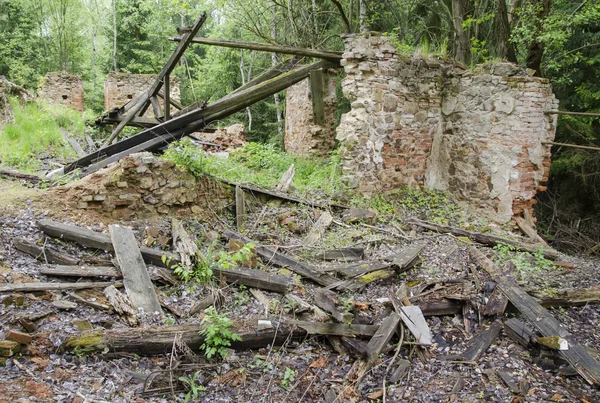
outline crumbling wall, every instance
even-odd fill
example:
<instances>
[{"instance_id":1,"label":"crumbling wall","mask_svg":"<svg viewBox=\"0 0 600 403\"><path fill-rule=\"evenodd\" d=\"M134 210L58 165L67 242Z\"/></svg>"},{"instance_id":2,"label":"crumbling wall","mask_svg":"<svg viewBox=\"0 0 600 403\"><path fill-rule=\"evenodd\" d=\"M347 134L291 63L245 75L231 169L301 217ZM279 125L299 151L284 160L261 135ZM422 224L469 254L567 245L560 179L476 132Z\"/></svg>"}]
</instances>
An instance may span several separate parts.
<instances>
[{"instance_id":1,"label":"crumbling wall","mask_svg":"<svg viewBox=\"0 0 600 403\"><path fill-rule=\"evenodd\" d=\"M116 107L121 107L151 86L157 76L150 74L131 74L116 72L112 72L107 77L104 83L104 110L110 110ZM170 77L170 98L176 101L180 101L180 83L178 77ZM150 106L144 116L153 116L152 108ZM159 103L164 109L162 98L158 97ZM173 107L171 109L172 114L176 111Z\"/></svg>"},{"instance_id":2,"label":"crumbling wall","mask_svg":"<svg viewBox=\"0 0 600 403\"><path fill-rule=\"evenodd\" d=\"M454 196L500 222L506 222L514 215L532 207L535 195L547 178L550 161L550 146L543 142L554 140L555 119L543 112L559 107L547 80L528 76L510 63L497 63L466 70L434 57L399 55L387 38L373 35L349 35L344 38L346 47L342 62L347 74L342 84L344 94L351 102L351 111L343 115L337 132L342 160L343 179L352 187L369 194L406 185L448 190Z\"/></svg>"},{"instance_id":3,"label":"crumbling wall","mask_svg":"<svg viewBox=\"0 0 600 403\"><path fill-rule=\"evenodd\" d=\"M323 98L325 117L324 123L320 125L314 123L313 114L312 97L309 78L301 81L286 90L286 108L284 145L286 152L302 155L314 154L319 155L325 155L334 149L335 141L335 121L334 114L336 107L336 88L337 72L331 69L323 71Z\"/></svg>"},{"instance_id":4,"label":"crumbling wall","mask_svg":"<svg viewBox=\"0 0 600 403\"><path fill-rule=\"evenodd\" d=\"M207 218L212 215L211 211L218 211L232 202L232 193L230 187L207 176L198 179L188 172L176 166L171 161L153 156L150 152L131 155L79 181L49 190L50 193L59 198L72 208L92 210L117 219L138 219L160 214L177 215L190 214Z\"/></svg>"},{"instance_id":5,"label":"crumbling wall","mask_svg":"<svg viewBox=\"0 0 600 403\"><path fill-rule=\"evenodd\" d=\"M38 92L38 96L51 104L61 104L80 112L84 111L84 96L83 83L81 77L63 72L50 72L43 79Z\"/></svg>"}]
</instances>

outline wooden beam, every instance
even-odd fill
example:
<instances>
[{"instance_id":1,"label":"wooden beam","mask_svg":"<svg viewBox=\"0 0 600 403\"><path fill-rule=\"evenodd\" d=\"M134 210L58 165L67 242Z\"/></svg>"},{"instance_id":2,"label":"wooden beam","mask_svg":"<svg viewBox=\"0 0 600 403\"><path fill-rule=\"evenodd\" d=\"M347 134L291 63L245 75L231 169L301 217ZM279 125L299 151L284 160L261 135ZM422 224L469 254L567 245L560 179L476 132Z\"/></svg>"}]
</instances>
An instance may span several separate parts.
<instances>
[{"instance_id":1,"label":"wooden beam","mask_svg":"<svg viewBox=\"0 0 600 403\"><path fill-rule=\"evenodd\" d=\"M249 287L253 287L284 294L290 289L293 282L291 277L273 274L258 270L245 268L225 269L220 269L214 268L213 272L216 277L222 279L228 283L232 283Z\"/></svg>"},{"instance_id":2,"label":"wooden beam","mask_svg":"<svg viewBox=\"0 0 600 403\"><path fill-rule=\"evenodd\" d=\"M565 358L587 382L593 385L600 385L600 363L593 358L584 347L577 342L574 336L567 331L551 314L521 288L516 283L513 279L502 274L493 262L474 247L469 247L470 253L473 259L477 261L479 265L485 269L490 275L510 301L521 313L529 322L533 324L544 337L550 337L559 336L568 341L569 345L568 350L562 350L558 352Z\"/></svg>"},{"instance_id":3,"label":"wooden beam","mask_svg":"<svg viewBox=\"0 0 600 403\"><path fill-rule=\"evenodd\" d=\"M163 116L165 121L169 120L170 118L171 99L170 96L170 75L166 75L164 79L164 85L163 83L164 91L164 95L163 99L164 107L164 111Z\"/></svg>"},{"instance_id":4,"label":"wooden beam","mask_svg":"<svg viewBox=\"0 0 600 403\"><path fill-rule=\"evenodd\" d=\"M192 43L233 48L263 51L272 53L289 54L293 55L318 58L338 62L342 59L342 52L326 51L319 50L277 45L256 43L254 42L246 42L208 38L195 37L197 38L193 38ZM173 41L182 41L183 37L168 38Z\"/></svg>"},{"instance_id":5,"label":"wooden beam","mask_svg":"<svg viewBox=\"0 0 600 403\"><path fill-rule=\"evenodd\" d=\"M475 362L483 355L498 336L503 327L501 323L495 322L490 325L490 328L482 329L471 339L467 348L460 356L460 361Z\"/></svg>"},{"instance_id":6,"label":"wooden beam","mask_svg":"<svg viewBox=\"0 0 600 403\"><path fill-rule=\"evenodd\" d=\"M600 151L600 147L585 146L581 145L563 143L548 141L544 141L546 142L542 142L542 144L552 145L556 146L567 147L582 149L596 151Z\"/></svg>"},{"instance_id":7,"label":"wooden beam","mask_svg":"<svg viewBox=\"0 0 600 403\"><path fill-rule=\"evenodd\" d=\"M316 125L323 125L325 122L324 97L324 83L323 70L312 70L309 75L309 82L313 112L313 123Z\"/></svg>"},{"instance_id":8,"label":"wooden beam","mask_svg":"<svg viewBox=\"0 0 600 403\"><path fill-rule=\"evenodd\" d=\"M136 117L131 119L128 125L131 126L143 128L148 128L153 127L161 123L160 121L153 117ZM120 123L123 119L123 115L115 115L113 116L109 115L107 116L101 117L101 120L95 123L100 125L107 124L116 124Z\"/></svg>"},{"instance_id":9,"label":"wooden beam","mask_svg":"<svg viewBox=\"0 0 600 403\"><path fill-rule=\"evenodd\" d=\"M600 113L577 112L566 111L544 111L545 114L566 115L582 116L593 117L600 117Z\"/></svg>"},{"instance_id":10,"label":"wooden beam","mask_svg":"<svg viewBox=\"0 0 600 403\"><path fill-rule=\"evenodd\" d=\"M242 189L239 185L235 185L235 207L236 227L239 232L242 229L246 214L245 195L244 191Z\"/></svg>"},{"instance_id":11,"label":"wooden beam","mask_svg":"<svg viewBox=\"0 0 600 403\"><path fill-rule=\"evenodd\" d=\"M292 320L288 320L287 323L297 326L305 330L308 334L340 336L355 337L370 337L374 335L379 327L375 325L350 324L336 323L327 323L309 322Z\"/></svg>"},{"instance_id":12,"label":"wooden beam","mask_svg":"<svg viewBox=\"0 0 600 403\"><path fill-rule=\"evenodd\" d=\"M393 313L386 317L383 321L369 342L367 347L368 355L368 361L370 364L375 362L380 354L392 337L396 330L400 321L400 315Z\"/></svg>"},{"instance_id":13,"label":"wooden beam","mask_svg":"<svg viewBox=\"0 0 600 403\"><path fill-rule=\"evenodd\" d=\"M15 249L28 254L39 260L50 264L71 265L75 265L79 264L79 259L70 256L60 252L52 247L46 246L38 246L35 242L20 238L15 238L13 241L13 245Z\"/></svg>"},{"instance_id":14,"label":"wooden beam","mask_svg":"<svg viewBox=\"0 0 600 403\"><path fill-rule=\"evenodd\" d=\"M78 290L96 288L105 288L112 285L118 286L122 286L122 282L120 285L112 282L98 282L58 283L53 283L13 283L0 285L0 293L13 292L25 292L48 291Z\"/></svg>"},{"instance_id":15,"label":"wooden beam","mask_svg":"<svg viewBox=\"0 0 600 403\"><path fill-rule=\"evenodd\" d=\"M114 267L100 266L79 266L81 265L73 266L55 265L53 266L43 266L38 269L39 273L47 276L86 277L108 277L121 278L122 276L121 272Z\"/></svg>"},{"instance_id":16,"label":"wooden beam","mask_svg":"<svg viewBox=\"0 0 600 403\"><path fill-rule=\"evenodd\" d=\"M153 110L153 113L156 119L160 120L161 122L164 117L163 112L158 101L157 96L154 96L150 98L150 102L152 106Z\"/></svg>"},{"instance_id":17,"label":"wooden beam","mask_svg":"<svg viewBox=\"0 0 600 403\"><path fill-rule=\"evenodd\" d=\"M265 71L253 79L242 86L236 89L226 97L233 95L247 89L274 78L293 69L298 63L298 60L295 58L291 58Z\"/></svg>"}]
</instances>

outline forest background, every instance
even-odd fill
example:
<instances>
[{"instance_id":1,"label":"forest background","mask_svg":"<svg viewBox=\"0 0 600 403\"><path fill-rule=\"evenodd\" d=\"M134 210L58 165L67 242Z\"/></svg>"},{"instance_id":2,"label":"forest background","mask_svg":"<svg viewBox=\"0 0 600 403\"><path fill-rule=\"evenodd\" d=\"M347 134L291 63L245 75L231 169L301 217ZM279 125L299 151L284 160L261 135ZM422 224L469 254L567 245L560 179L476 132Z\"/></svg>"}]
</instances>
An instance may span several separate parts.
<instances>
[{"instance_id":1,"label":"forest background","mask_svg":"<svg viewBox=\"0 0 600 403\"><path fill-rule=\"evenodd\" d=\"M0 0L0 76L35 91L46 72L62 71L83 76L86 110L90 116L103 111L103 82L109 72L158 73L177 45L168 38L175 36L180 28L190 25L204 10L210 15L199 36L272 43L330 50L344 50L340 34L370 30L384 32L402 53L435 54L452 58L468 67L495 60L508 60L519 64L533 74L549 78L563 110L600 113L600 2L591 0L304 0ZM576 250L581 236L600 242L600 152L554 146L549 189L540 196L537 211L541 226L548 236ZM182 104L217 100L281 60L277 55L244 50L191 45L174 74L180 78ZM228 119L245 123L250 140L282 145L284 129L284 96L278 95L253 106ZM600 147L600 118L560 115L556 141ZM349 108L340 91L338 113ZM590 249L587 241L585 250L600 252L600 243Z\"/></svg>"}]
</instances>

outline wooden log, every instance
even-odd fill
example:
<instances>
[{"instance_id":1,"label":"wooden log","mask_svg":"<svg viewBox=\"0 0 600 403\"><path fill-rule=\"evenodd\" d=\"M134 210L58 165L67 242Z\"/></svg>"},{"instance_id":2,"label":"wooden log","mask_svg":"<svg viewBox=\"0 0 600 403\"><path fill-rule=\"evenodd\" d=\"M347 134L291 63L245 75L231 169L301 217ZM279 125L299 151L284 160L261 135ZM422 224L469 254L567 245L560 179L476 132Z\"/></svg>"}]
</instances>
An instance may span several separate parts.
<instances>
[{"instance_id":1,"label":"wooden log","mask_svg":"<svg viewBox=\"0 0 600 403\"><path fill-rule=\"evenodd\" d=\"M499 270L494 263L474 247L470 247L470 254L478 263L482 267L489 273L512 304L522 313L525 318L529 320L544 337L558 336L567 340L569 344L569 349L564 351L560 351L561 356L568 361L587 382L593 385L600 385L600 363L594 359L558 321L544 308L521 288L516 283L513 279L501 275Z\"/></svg>"},{"instance_id":2,"label":"wooden log","mask_svg":"<svg viewBox=\"0 0 600 403\"><path fill-rule=\"evenodd\" d=\"M340 323L325 323L309 322L293 320L288 320L287 323L297 326L305 330L308 334L319 335L346 336L347 337L372 337L380 327L375 325L350 324Z\"/></svg>"},{"instance_id":3,"label":"wooden log","mask_svg":"<svg viewBox=\"0 0 600 403\"><path fill-rule=\"evenodd\" d=\"M324 97L324 91L323 89L324 85L323 70L312 70L309 75L309 84L312 104L313 112L313 123L316 125L323 125L325 122Z\"/></svg>"},{"instance_id":4,"label":"wooden log","mask_svg":"<svg viewBox=\"0 0 600 403\"><path fill-rule=\"evenodd\" d=\"M432 345L432 335L427 323L419 306L401 306L399 309L399 316L416 340L419 345Z\"/></svg>"},{"instance_id":5,"label":"wooden log","mask_svg":"<svg viewBox=\"0 0 600 403\"><path fill-rule=\"evenodd\" d=\"M414 224L423 228L442 233L449 233L458 236L468 237L469 239L482 244L493 246L500 244L504 244L512 246L520 250L532 253L540 252L541 251L544 257L554 260L560 257L559 256L558 252L552 249L543 248L538 245L525 243L499 237L472 232L461 229L423 221L415 219L411 219L408 223Z\"/></svg>"},{"instance_id":6,"label":"wooden log","mask_svg":"<svg viewBox=\"0 0 600 403\"><path fill-rule=\"evenodd\" d=\"M257 245L256 247L256 251L259 256L268 262L278 266L285 267L294 272L323 286L327 286L337 282L337 279L329 275L319 272L311 266L300 262L290 257L265 246L260 245L252 240L232 231L225 231L224 234L227 238L241 240L245 243L252 242Z\"/></svg>"},{"instance_id":7,"label":"wooden log","mask_svg":"<svg viewBox=\"0 0 600 403\"><path fill-rule=\"evenodd\" d=\"M67 283L53 283L41 282L39 283L9 283L0 285L0 293L17 292L53 291L76 290L96 288L104 288L112 285L117 286L122 286L122 284L110 282L89 282Z\"/></svg>"},{"instance_id":8,"label":"wooden log","mask_svg":"<svg viewBox=\"0 0 600 403\"><path fill-rule=\"evenodd\" d=\"M57 265L53 266L43 266L38 269L39 273L45 275L50 276L83 277L108 277L121 278L122 276L121 272L114 267L100 266L72 266Z\"/></svg>"},{"instance_id":9,"label":"wooden log","mask_svg":"<svg viewBox=\"0 0 600 403\"><path fill-rule=\"evenodd\" d=\"M583 305L600 303L600 287L593 287L595 288L581 289L573 289L557 290L553 291L551 296L545 293L535 292L527 292L537 298L539 302L544 308L559 307L584 306Z\"/></svg>"},{"instance_id":10,"label":"wooden log","mask_svg":"<svg viewBox=\"0 0 600 403\"><path fill-rule=\"evenodd\" d=\"M38 226L44 233L52 237L73 241L87 247L104 250L108 252L113 252L114 250L110 237L104 234L96 232L92 230L72 225L61 223L54 221L45 219L39 221ZM140 250L146 262L152 264L159 266L164 266L162 260L162 256L166 256L172 261L178 261L178 256L170 252L141 246Z\"/></svg>"},{"instance_id":11,"label":"wooden log","mask_svg":"<svg viewBox=\"0 0 600 403\"><path fill-rule=\"evenodd\" d=\"M120 292L113 286L109 286L103 292L107 299L109 304L111 305L120 317L124 319L126 323L130 326L135 326L139 325L140 321L134 308L132 307L128 297Z\"/></svg>"},{"instance_id":12,"label":"wooden log","mask_svg":"<svg viewBox=\"0 0 600 403\"><path fill-rule=\"evenodd\" d=\"M291 294L286 294L286 298L293 304L296 306L293 309L294 313L301 314L307 312L312 312L314 316L314 320L317 322L324 322L329 320L329 316L322 310L318 307L307 302L295 295Z\"/></svg>"},{"instance_id":13,"label":"wooden log","mask_svg":"<svg viewBox=\"0 0 600 403\"><path fill-rule=\"evenodd\" d=\"M162 121L164 117L163 110L162 110L158 101L157 96L154 96L150 98L150 102L152 106L153 112L154 115L157 120Z\"/></svg>"},{"instance_id":14,"label":"wooden log","mask_svg":"<svg viewBox=\"0 0 600 403\"><path fill-rule=\"evenodd\" d=\"M340 303L339 299L335 293L331 291L326 289L321 288L315 290L314 295L314 300L316 305L320 308L326 311L331 314L333 318L342 323L348 323L352 321L354 317L353 313L345 312L340 312L337 307Z\"/></svg>"},{"instance_id":15,"label":"wooden log","mask_svg":"<svg viewBox=\"0 0 600 403\"><path fill-rule=\"evenodd\" d=\"M162 315L163 313L160 304L138 246L133 231L129 228L118 225L110 225L109 228L111 240L115 251L116 259L123 276L124 286L132 306L137 310L141 309L147 314L151 314L157 312Z\"/></svg>"},{"instance_id":16,"label":"wooden log","mask_svg":"<svg viewBox=\"0 0 600 403\"><path fill-rule=\"evenodd\" d=\"M258 270L245 268L225 269L214 268L213 272L216 277L222 279L228 283L241 284L249 287L253 287L285 294L288 290L293 282L291 277L273 274Z\"/></svg>"},{"instance_id":17,"label":"wooden log","mask_svg":"<svg viewBox=\"0 0 600 403\"><path fill-rule=\"evenodd\" d=\"M24 173L11 169L4 168L0 168L0 176L15 178L22 179L35 183L41 182L42 178L36 175Z\"/></svg>"},{"instance_id":18,"label":"wooden log","mask_svg":"<svg viewBox=\"0 0 600 403\"><path fill-rule=\"evenodd\" d=\"M332 214L327 211L324 211L312 227L306 237L304 238L303 243L304 246L311 246L318 242L322 237L327 229L331 224L333 220Z\"/></svg>"},{"instance_id":19,"label":"wooden log","mask_svg":"<svg viewBox=\"0 0 600 403\"><path fill-rule=\"evenodd\" d=\"M365 256L364 252L364 248L357 248L352 247L348 248L333 249L323 252L317 255L318 258L325 260L343 260L348 262L351 261L362 260Z\"/></svg>"},{"instance_id":20,"label":"wooden log","mask_svg":"<svg viewBox=\"0 0 600 403\"><path fill-rule=\"evenodd\" d=\"M529 236L532 241L538 243L542 245L546 248L549 248L549 246L545 240L529 225L525 219L521 217L515 216L513 219L524 233Z\"/></svg>"},{"instance_id":21,"label":"wooden log","mask_svg":"<svg viewBox=\"0 0 600 403\"><path fill-rule=\"evenodd\" d=\"M397 313L393 313L385 318L367 345L368 357L368 362L373 363L376 361L379 355L383 350L391 339L395 332L401 319Z\"/></svg>"},{"instance_id":22,"label":"wooden log","mask_svg":"<svg viewBox=\"0 0 600 403\"><path fill-rule=\"evenodd\" d=\"M459 360L469 362L477 362L479 358L483 355L498 336L503 327L501 323L497 322L493 322L489 328L480 330L470 341L468 346L464 352L460 356Z\"/></svg>"},{"instance_id":23,"label":"wooden log","mask_svg":"<svg viewBox=\"0 0 600 403\"><path fill-rule=\"evenodd\" d=\"M216 46L263 51L273 53L289 54L293 55L309 57L320 58L332 61L339 62L342 58L342 52L325 51L295 47L249 42L244 42L211 38L205 38L197 37L192 40L193 43ZM182 41L181 37L168 38L173 41Z\"/></svg>"},{"instance_id":24,"label":"wooden log","mask_svg":"<svg viewBox=\"0 0 600 403\"><path fill-rule=\"evenodd\" d=\"M82 157L86 155L86 153L76 139L73 138L64 128L60 128L59 130L61 134L67 143L69 143L79 157Z\"/></svg>"},{"instance_id":25,"label":"wooden log","mask_svg":"<svg viewBox=\"0 0 600 403\"><path fill-rule=\"evenodd\" d=\"M13 245L15 249L28 254L39 260L44 261L49 264L70 265L75 265L79 264L79 259L70 256L60 252L54 248L47 246L38 246L35 242L20 238L15 238L13 241Z\"/></svg>"},{"instance_id":26,"label":"wooden log","mask_svg":"<svg viewBox=\"0 0 600 403\"><path fill-rule=\"evenodd\" d=\"M205 341L199 333L202 329L202 325L192 324L185 325L135 328L127 328L101 331L85 332L69 338L61 345L60 350L65 351L73 351L90 354L101 353L107 348L110 352L123 353L131 353L143 356L150 356L170 353L176 336L181 335L181 341L185 343L196 352ZM229 330L241 336L241 341L233 341L231 347L236 350L257 349L272 345L279 346L290 339L298 340L306 336L306 331L298 327L283 323L273 329L268 329L257 332L257 320L235 320Z\"/></svg>"}]
</instances>

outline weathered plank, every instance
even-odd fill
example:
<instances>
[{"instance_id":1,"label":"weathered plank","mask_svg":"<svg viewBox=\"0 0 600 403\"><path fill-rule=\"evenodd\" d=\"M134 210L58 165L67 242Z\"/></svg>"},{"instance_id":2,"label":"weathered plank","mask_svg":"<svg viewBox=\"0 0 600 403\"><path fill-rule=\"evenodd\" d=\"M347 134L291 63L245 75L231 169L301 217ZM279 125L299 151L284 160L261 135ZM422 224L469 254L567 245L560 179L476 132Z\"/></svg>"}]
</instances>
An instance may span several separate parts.
<instances>
[{"instance_id":1,"label":"weathered plank","mask_svg":"<svg viewBox=\"0 0 600 403\"><path fill-rule=\"evenodd\" d=\"M431 332L425 320L422 312L419 306L403 306L399 308L399 316L420 345L432 345L432 337Z\"/></svg>"},{"instance_id":2,"label":"weathered plank","mask_svg":"<svg viewBox=\"0 0 600 403\"><path fill-rule=\"evenodd\" d=\"M0 176L7 176L13 178L23 179L31 182L36 183L41 182L42 178L36 175L24 173L11 169L4 168L0 168Z\"/></svg>"},{"instance_id":3,"label":"weathered plank","mask_svg":"<svg viewBox=\"0 0 600 403\"><path fill-rule=\"evenodd\" d=\"M60 252L53 248L48 246L39 246L34 242L20 238L13 239L13 247L20 251L28 254L39 260L44 261L49 264L70 265L75 265L79 264L79 259L70 256Z\"/></svg>"},{"instance_id":4,"label":"weathered plank","mask_svg":"<svg viewBox=\"0 0 600 403\"><path fill-rule=\"evenodd\" d=\"M197 244L190 234L185 229L181 221L175 218L173 218L171 222L173 243L174 250L179 254L181 264L187 269L190 270L193 268L198 250Z\"/></svg>"},{"instance_id":5,"label":"weathered plank","mask_svg":"<svg viewBox=\"0 0 600 403\"><path fill-rule=\"evenodd\" d=\"M68 142L80 158L81 157L87 155L81 146L77 141L77 140L72 137L71 136L64 128L60 128L59 130L64 139Z\"/></svg>"},{"instance_id":6,"label":"weathered plank","mask_svg":"<svg viewBox=\"0 0 600 403\"><path fill-rule=\"evenodd\" d=\"M54 266L43 266L38 269L39 273L45 275L50 276L83 277L108 277L121 278L122 276L121 272L114 267L102 266L81 266L83 265L73 266L56 265Z\"/></svg>"},{"instance_id":7,"label":"weathered plank","mask_svg":"<svg viewBox=\"0 0 600 403\"><path fill-rule=\"evenodd\" d=\"M320 308L305 301L299 297L293 294L286 294L286 298L294 305L292 309L294 313L298 315L307 312L312 312L314 316L314 320L317 322L323 322L329 320L329 316L322 310Z\"/></svg>"},{"instance_id":8,"label":"weathered plank","mask_svg":"<svg viewBox=\"0 0 600 403\"><path fill-rule=\"evenodd\" d=\"M515 216L513 219L524 233L529 236L532 241L540 244L547 248L550 248L546 241L539 235L535 229L530 226L524 218Z\"/></svg>"},{"instance_id":9,"label":"weathered plank","mask_svg":"<svg viewBox=\"0 0 600 403\"><path fill-rule=\"evenodd\" d=\"M476 362L485 352L498 336L503 327L501 323L497 322L493 322L489 328L480 330L471 340L466 350L460 355L460 360L470 362Z\"/></svg>"},{"instance_id":10,"label":"weathered plank","mask_svg":"<svg viewBox=\"0 0 600 403\"><path fill-rule=\"evenodd\" d=\"M347 323L351 322L354 317L353 313L345 312L340 312L337 307L337 305L340 305L340 301L335 293L331 291L326 289L321 288L314 291L314 301L317 306L331 314L333 318L342 323Z\"/></svg>"},{"instance_id":11,"label":"weathered plank","mask_svg":"<svg viewBox=\"0 0 600 403\"><path fill-rule=\"evenodd\" d=\"M110 225L109 229L118 265L123 275L123 280L126 291L132 306L137 310L142 309L145 313L150 314L156 312L163 314L160 304L138 246L133 231L129 228L118 225Z\"/></svg>"},{"instance_id":12,"label":"weathered plank","mask_svg":"<svg viewBox=\"0 0 600 403\"><path fill-rule=\"evenodd\" d=\"M216 277L222 279L228 283L242 284L248 287L253 287L280 293L286 293L294 281L290 277L268 273L263 271L252 269L243 268L227 269L214 268L213 272Z\"/></svg>"},{"instance_id":13,"label":"weathered plank","mask_svg":"<svg viewBox=\"0 0 600 403\"><path fill-rule=\"evenodd\" d=\"M309 82L311 97L313 112L313 123L316 125L323 125L325 122L324 95L323 86L324 88L323 70L312 70L309 75Z\"/></svg>"},{"instance_id":14,"label":"weathered plank","mask_svg":"<svg viewBox=\"0 0 600 403\"><path fill-rule=\"evenodd\" d=\"M374 336L379 326L374 325L350 324L336 323L327 323L309 322L292 320L288 320L287 323L297 326L305 330L308 334L341 336L354 337L369 337Z\"/></svg>"},{"instance_id":15,"label":"weathered plank","mask_svg":"<svg viewBox=\"0 0 600 403\"><path fill-rule=\"evenodd\" d=\"M282 178L276 184L274 189L277 191L286 193L288 192L295 174L295 168L294 164L291 164L287 171L283 174Z\"/></svg>"},{"instance_id":16,"label":"weathered plank","mask_svg":"<svg viewBox=\"0 0 600 403\"><path fill-rule=\"evenodd\" d=\"M501 317L506 309L508 304L508 300L506 297L497 286L492 292L483 310L483 314L486 316L496 316Z\"/></svg>"},{"instance_id":17,"label":"weathered plank","mask_svg":"<svg viewBox=\"0 0 600 403\"><path fill-rule=\"evenodd\" d=\"M240 186L236 184L235 189L235 199L236 227L239 232L243 226L245 220L246 214L245 196L244 192Z\"/></svg>"},{"instance_id":18,"label":"weathered plank","mask_svg":"<svg viewBox=\"0 0 600 403\"><path fill-rule=\"evenodd\" d=\"M354 248L346 248L334 249L326 251L317 255L317 257L323 260L343 260L349 262L363 259L365 255L364 252L364 248Z\"/></svg>"},{"instance_id":19,"label":"weathered plank","mask_svg":"<svg viewBox=\"0 0 600 403\"><path fill-rule=\"evenodd\" d=\"M310 230L306 237L304 238L303 243L304 246L311 246L318 242L322 237L327 229L331 224L333 220L332 214L327 211L323 211L317 220Z\"/></svg>"},{"instance_id":20,"label":"weathered plank","mask_svg":"<svg viewBox=\"0 0 600 403\"><path fill-rule=\"evenodd\" d=\"M371 364L375 361L393 336L401 319L397 313L393 313L386 317L383 321L367 345L368 356L368 360Z\"/></svg>"},{"instance_id":21,"label":"weathered plank","mask_svg":"<svg viewBox=\"0 0 600 403\"><path fill-rule=\"evenodd\" d=\"M122 282L121 284L110 282L89 282L67 283L43 283L9 283L0 285L0 293L9 292L25 292L48 291L77 290L95 288L104 288L112 285L117 286L122 286Z\"/></svg>"},{"instance_id":22,"label":"weathered plank","mask_svg":"<svg viewBox=\"0 0 600 403\"><path fill-rule=\"evenodd\" d=\"M138 317L129 300L126 295L117 290L114 286L108 286L103 292L109 303L114 309L126 322L130 326L137 326L140 322Z\"/></svg>"},{"instance_id":23,"label":"weathered plank","mask_svg":"<svg viewBox=\"0 0 600 403\"><path fill-rule=\"evenodd\" d=\"M38 226L44 233L52 237L73 241L87 247L104 250L108 252L113 252L114 248L109 236L92 230L72 225L61 223L51 220L44 219L39 221ZM142 246L140 250L146 262L152 264L160 266L164 266L161 256L165 256L172 260L177 262L178 258L176 254L166 251L144 247ZM68 264L66 263L57 263L58 264Z\"/></svg>"},{"instance_id":24,"label":"weathered plank","mask_svg":"<svg viewBox=\"0 0 600 403\"><path fill-rule=\"evenodd\" d=\"M559 352L577 371L588 383L595 385L600 385L600 363L591 356L584 347L577 342L574 336L561 326L560 322L555 318L532 297L527 294L522 288L518 286L514 280L506 276L499 275L499 270L494 263L474 247L470 247L471 256L487 271L510 301L538 330L544 337L558 336L567 340L569 344L569 349L564 351Z\"/></svg>"}]
</instances>

